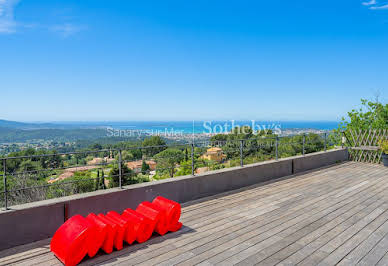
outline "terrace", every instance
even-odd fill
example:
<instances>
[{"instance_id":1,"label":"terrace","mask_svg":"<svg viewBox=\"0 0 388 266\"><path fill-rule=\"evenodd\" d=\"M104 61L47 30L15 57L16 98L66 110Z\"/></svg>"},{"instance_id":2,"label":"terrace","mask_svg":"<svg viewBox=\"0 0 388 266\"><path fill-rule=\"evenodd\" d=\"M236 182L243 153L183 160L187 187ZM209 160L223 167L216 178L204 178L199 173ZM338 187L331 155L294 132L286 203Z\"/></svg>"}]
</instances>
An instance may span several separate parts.
<instances>
[{"instance_id":1,"label":"terrace","mask_svg":"<svg viewBox=\"0 0 388 266\"><path fill-rule=\"evenodd\" d=\"M224 265L333 265L337 264L346 265L362 264L367 265L388 265L388 182L388 168L381 165L350 161L352 157L347 148L339 148L213 171L198 175L192 175L123 187L103 190L14 206L9 210L0 212L0 227L8 229L0 231L0 265L62 265L49 249L49 238L63 221L75 214L85 215L90 212L105 212L112 209L119 211L129 207L133 208L143 200L149 200L159 194L182 203L183 210L181 219L183 226L181 230L161 236L155 235L146 243L129 245L108 255L101 252L95 257L83 259L82 265Z\"/></svg>"},{"instance_id":2,"label":"terrace","mask_svg":"<svg viewBox=\"0 0 388 266\"><path fill-rule=\"evenodd\" d=\"M92 259L83 260L82 265L100 264L109 265L132 265L136 264L147 265L192 265L196 264L207 265L230 265L234 264L249 265L257 264L261 265L290 264L311 265L320 263L321 265L348 264L384 265L388 263L388 184L385 180L388 176L388 169L381 166L350 162L346 162L331 166L232 191L185 203L181 219L185 226L180 231L162 236L155 236L146 243L132 245L108 255L101 254ZM50 265L62 265L49 250L49 239L38 242L2 251L0 255L0 264L29 265L41 264Z\"/></svg>"}]
</instances>

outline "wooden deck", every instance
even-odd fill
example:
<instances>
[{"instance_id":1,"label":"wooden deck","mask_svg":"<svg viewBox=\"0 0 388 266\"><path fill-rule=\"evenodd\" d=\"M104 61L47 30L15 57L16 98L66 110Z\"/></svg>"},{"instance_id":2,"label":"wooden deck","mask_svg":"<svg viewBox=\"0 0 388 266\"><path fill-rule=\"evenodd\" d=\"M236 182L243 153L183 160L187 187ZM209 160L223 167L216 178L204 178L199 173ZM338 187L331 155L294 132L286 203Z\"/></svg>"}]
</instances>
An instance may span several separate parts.
<instances>
[{"instance_id":1,"label":"wooden deck","mask_svg":"<svg viewBox=\"0 0 388 266\"><path fill-rule=\"evenodd\" d=\"M184 205L181 221L185 225L180 231L162 236L155 236L145 243L132 245L108 255L101 253L95 258L83 260L82 265L196 265L336 265L388 265L388 168L370 164L348 162L342 164L283 179L196 201ZM0 264L31 265L62 265L49 250L49 240L39 242L0 252Z\"/></svg>"}]
</instances>

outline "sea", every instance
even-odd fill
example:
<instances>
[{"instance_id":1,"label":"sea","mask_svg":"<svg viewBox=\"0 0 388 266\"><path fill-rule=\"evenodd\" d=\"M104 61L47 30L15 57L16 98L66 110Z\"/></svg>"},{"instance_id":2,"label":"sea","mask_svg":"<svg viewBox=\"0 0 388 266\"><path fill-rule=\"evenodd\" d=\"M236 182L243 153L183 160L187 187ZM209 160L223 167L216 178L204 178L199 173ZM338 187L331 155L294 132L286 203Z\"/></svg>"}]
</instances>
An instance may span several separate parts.
<instances>
[{"instance_id":1,"label":"sea","mask_svg":"<svg viewBox=\"0 0 388 266\"><path fill-rule=\"evenodd\" d=\"M179 132L183 134L219 133L228 132L233 128L236 127L248 126L255 130L266 130L270 129L274 131L279 130L303 129L326 130L332 130L338 128L339 122L337 121L268 121L246 120L204 121L194 120L192 121L118 121L112 122L108 121L104 122L82 122L81 126L86 127L96 127L111 128L117 130L145 131L154 132L170 131Z\"/></svg>"}]
</instances>

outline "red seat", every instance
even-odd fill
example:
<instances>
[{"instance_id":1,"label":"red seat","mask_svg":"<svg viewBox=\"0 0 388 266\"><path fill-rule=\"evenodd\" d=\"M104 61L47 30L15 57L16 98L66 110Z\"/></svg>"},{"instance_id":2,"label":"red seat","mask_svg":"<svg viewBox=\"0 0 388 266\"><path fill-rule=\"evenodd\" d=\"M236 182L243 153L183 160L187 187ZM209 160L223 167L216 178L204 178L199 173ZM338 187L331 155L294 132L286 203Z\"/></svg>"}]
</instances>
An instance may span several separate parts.
<instances>
[{"instance_id":1,"label":"red seat","mask_svg":"<svg viewBox=\"0 0 388 266\"><path fill-rule=\"evenodd\" d=\"M154 225L154 230L161 235L163 235L168 232L168 227L165 210L159 209L156 206L149 202L145 201L140 204L136 210L153 221Z\"/></svg>"},{"instance_id":2,"label":"red seat","mask_svg":"<svg viewBox=\"0 0 388 266\"><path fill-rule=\"evenodd\" d=\"M121 215L114 211L111 211L107 213L107 215L108 217L118 222L124 226L125 228L124 236L124 240L129 244L132 244L135 240L136 236L133 224L128 220L124 219Z\"/></svg>"},{"instance_id":3,"label":"red seat","mask_svg":"<svg viewBox=\"0 0 388 266\"><path fill-rule=\"evenodd\" d=\"M169 231L173 232L177 231L182 227L182 223L180 222L177 223L177 224L170 226Z\"/></svg>"},{"instance_id":4,"label":"red seat","mask_svg":"<svg viewBox=\"0 0 388 266\"><path fill-rule=\"evenodd\" d=\"M159 196L154 199L152 203L155 207L156 209L165 211L166 218L168 226L168 231L176 231L180 229L182 225L179 221L181 214L181 207L179 203L173 201L163 197Z\"/></svg>"},{"instance_id":5,"label":"red seat","mask_svg":"<svg viewBox=\"0 0 388 266\"><path fill-rule=\"evenodd\" d=\"M90 234L89 240L89 248L88 253L89 257L94 257L102 246L104 242L107 235L108 228L108 225L103 222L96 214L92 213L90 213L86 218L88 221L94 225L94 233Z\"/></svg>"},{"instance_id":6,"label":"red seat","mask_svg":"<svg viewBox=\"0 0 388 266\"><path fill-rule=\"evenodd\" d=\"M108 254L112 252L116 235L117 229L117 225L108 220L103 214L99 214L98 217L99 219L107 225L107 233L106 237L102 246L102 249Z\"/></svg>"},{"instance_id":7,"label":"red seat","mask_svg":"<svg viewBox=\"0 0 388 266\"><path fill-rule=\"evenodd\" d=\"M125 219L130 220L132 224L133 224L137 242L142 243L146 241L150 238L152 234L154 229L154 225L152 221L148 218L140 213L129 208L125 210L124 211L122 215L123 219Z\"/></svg>"},{"instance_id":8,"label":"red seat","mask_svg":"<svg viewBox=\"0 0 388 266\"><path fill-rule=\"evenodd\" d=\"M95 256L100 248L107 253L111 253L114 247L118 250L122 249L124 240L130 245L136 240L140 243L147 241L151 236L154 231L162 235L169 231L177 231L183 226L179 221L181 210L180 204L162 197L156 197L152 203L146 201L139 204L136 210L126 209L121 215L114 211L110 211L106 215L90 213L86 218L79 215L75 215L61 226L54 235L51 241L50 247L53 253L67 266L73 266L79 263L87 254L91 257Z\"/></svg>"},{"instance_id":9,"label":"red seat","mask_svg":"<svg viewBox=\"0 0 388 266\"><path fill-rule=\"evenodd\" d=\"M114 240L114 247L117 249L115 250L120 250L123 248L123 244L125 231L126 229L124 224L114 219L109 216L105 215L105 218L112 223L112 226L116 226L117 229L116 232Z\"/></svg>"},{"instance_id":10,"label":"red seat","mask_svg":"<svg viewBox=\"0 0 388 266\"><path fill-rule=\"evenodd\" d=\"M90 231L91 224L85 218L80 215L75 215L65 222L55 233L51 241L50 246L51 251L55 254L57 258L61 261L67 266L72 266L76 265L84 258L88 251L88 239Z\"/></svg>"}]
</instances>

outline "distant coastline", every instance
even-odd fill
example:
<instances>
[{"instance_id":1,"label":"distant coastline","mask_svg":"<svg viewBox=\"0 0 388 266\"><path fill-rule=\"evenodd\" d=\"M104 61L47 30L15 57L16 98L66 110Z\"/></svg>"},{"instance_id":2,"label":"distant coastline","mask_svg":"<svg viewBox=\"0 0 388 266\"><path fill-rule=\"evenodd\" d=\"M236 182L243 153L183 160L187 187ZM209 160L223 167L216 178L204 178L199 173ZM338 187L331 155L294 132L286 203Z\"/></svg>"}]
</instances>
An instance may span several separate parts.
<instances>
[{"instance_id":1,"label":"distant coastline","mask_svg":"<svg viewBox=\"0 0 388 266\"><path fill-rule=\"evenodd\" d=\"M219 134L228 134L233 127L240 126L249 126L256 129L253 131L264 130L271 130L276 134L283 136L287 136L305 133L314 133L319 134L330 131L337 128L339 123L335 121L253 121L236 121L232 120L226 121L194 121L144 121L110 122L58 122L30 123L0 120L0 155L29 148L40 149L55 149L62 152L73 151L77 146L78 148L87 147L94 143L116 143L122 141L140 141L149 136L158 135L170 142L186 143L193 141L207 141L212 135Z\"/></svg>"},{"instance_id":2,"label":"distant coastline","mask_svg":"<svg viewBox=\"0 0 388 266\"><path fill-rule=\"evenodd\" d=\"M339 123L338 121L290 121L241 120L208 120L174 121L102 121L98 122L88 121L60 122L62 121L52 122L37 123L27 122L20 122L4 120L0 120L0 127L28 130L39 129L104 129L109 127L112 128L126 130L159 130L172 129L177 131L181 131L185 134L200 133L210 133L208 129L205 125L218 128L219 131L221 126L224 129L226 124L229 129L235 126L241 126L246 125L251 126L253 121L257 127L273 128L277 126L284 130L289 129L304 129L331 130L337 128Z\"/></svg>"},{"instance_id":3,"label":"distant coastline","mask_svg":"<svg viewBox=\"0 0 388 266\"><path fill-rule=\"evenodd\" d=\"M221 127L224 128L226 123L229 130L234 126L242 126L246 125L252 127L252 120L225 120L227 121L218 120L214 121L190 121L176 121L154 122L150 121L138 122L109 122L105 124L118 129L141 130L156 130L173 129L179 131L181 131L186 134L211 133L217 133L216 130L221 131ZM267 129L270 129L275 127L279 127L283 130L287 130L294 129L292 130L304 129L327 130L332 130L338 128L339 122L335 121L258 121L254 121L255 126ZM215 132L209 132L209 125L212 129L216 128Z\"/></svg>"}]
</instances>

